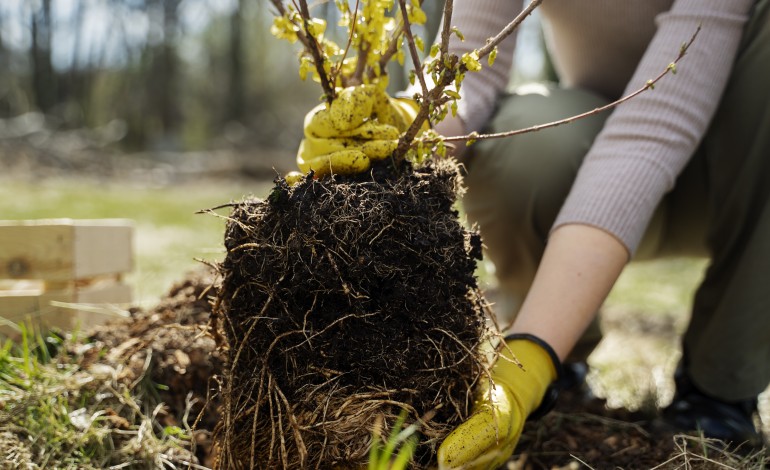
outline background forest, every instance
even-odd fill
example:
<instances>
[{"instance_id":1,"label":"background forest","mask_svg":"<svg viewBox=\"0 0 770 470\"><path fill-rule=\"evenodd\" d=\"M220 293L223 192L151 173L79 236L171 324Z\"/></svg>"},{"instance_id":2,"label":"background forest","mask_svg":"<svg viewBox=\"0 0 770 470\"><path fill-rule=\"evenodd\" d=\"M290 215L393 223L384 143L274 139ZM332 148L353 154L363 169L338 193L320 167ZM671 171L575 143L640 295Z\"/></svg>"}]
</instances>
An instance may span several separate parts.
<instances>
[{"instance_id":1,"label":"background forest","mask_svg":"<svg viewBox=\"0 0 770 470\"><path fill-rule=\"evenodd\" d=\"M82 150L93 147L148 157L144 152L183 152L226 149L248 154L245 170L258 168L261 159L268 167L285 162L282 155L294 152L301 136L302 117L320 97L320 85L299 80L297 57L298 49L272 37L269 30L274 11L267 0L2 0L0 8L0 142L22 142L28 147L49 149L48 158L72 162ZM521 35L529 58L522 70L536 76L543 65L538 58L539 33L534 24ZM432 39L435 30L441 2L425 2L430 24L416 33ZM336 9L331 2L316 4L314 14L329 19L329 34L334 35ZM392 91L405 87L405 73L396 66L390 71ZM155 153L148 158L163 158Z\"/></svg>"},{"instance_id":2,"label":"background forest","mask_svg":"<svg viewBox=\"0 0 770 470\"><path fill-rule=\"evenodd\" d=\"M292 52L269 35L271 17L266 2L241 0L222 1L204 0L16 0L1 2L0 11L0 67L7 72L0 75L0 114L5 118L36 112L44 113L50 120L49 124L64 129L83 127L100 130L106 139L120 140L126 149L199 149L217 145L220 138L231 144L243 143L244 139L269 147L292 140L283 138L286 132L296 131L299 122L290 118L295 107L306 108L308 100L317 93L312 84L301 87Z\"/></svg>"},{"instance_id":3,"label":"background forest","mask_svg":"<svg viewBox=\"0 0 770 470\"><path fill-rule=\"evenodd\" d=\"M127 154L150 152L175 152L223 149L261 149L252 158L272 158L276 152L295 146L301 131L301 116L319 94L316 85L299 81L295 53L269 35L271 16L266 2L243 0L5 0L0 3L0 119L0 139L39 149L68 152L47 157L72 161L78 152L94 146Z\"/></svg>"}]
</instances>

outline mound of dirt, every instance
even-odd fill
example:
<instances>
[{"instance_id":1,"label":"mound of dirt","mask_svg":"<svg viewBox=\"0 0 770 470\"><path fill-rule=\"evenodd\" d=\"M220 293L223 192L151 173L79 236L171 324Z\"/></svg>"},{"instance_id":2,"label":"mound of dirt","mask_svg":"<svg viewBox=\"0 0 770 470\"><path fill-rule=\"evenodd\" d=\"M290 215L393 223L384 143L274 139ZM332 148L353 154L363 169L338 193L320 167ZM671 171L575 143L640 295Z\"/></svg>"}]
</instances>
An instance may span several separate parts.
<instances>
[{"instance_id":1,"label":"mound of dirt","mask_svg":"<svg viewBox=\"0 0 770 470\"><path fill-rule=\"evenodd\" d=\"M608 409L604 400L584 395L583 391L574 390L562 392L554 410L540 420L527 423L516 450L517 456L512 459L520 469L560 468L573 468L578 462L590 467L611 464L613 468L652 468L664 461L674 452L674 433L654 426L651 417L642 412L631 412L626 409Z\"/></svg>"},{"instance_id":2,"label":"mound of dirt","mask_svg":"<svg viewBox=\"0 0 770 470\"><path fill-rule=\"evenodd\" d=\"M486 368L479 347L487 336L485 305L474 276L476 261L481 258L480 236L463 228L453 207L459 187L457 166L447 161L397 172L387 165L359 177L308 178L291 188L280 178L266 200L250 199L233 205L226 232L226 257L220 267L222 284L214 311L227 337L228 366L224 378L222 423L218 430L219 468L365 468L375 423L381 423L385 436L402 410L408 412L408 422L418 422L423 439L413 466L420 469L429 463L443 436L468 415L473 386Z\"/></svg>"},{"instance_id":3,"label":"mound of dirt","mask_svg":"<svg viewBox=\"0 0 770 470\"><path fill-rule=\"evenodd\" d=\"M211 311L210 296L215 274L211 269L203 269L189 274L172 287L156 306L147 310L133 307L130 320L97 328L89 333L88 349L79 352L81 369L87 370L95 363L113 365L120 370L120 380L129 383L146 379L158 384L156 402L165 404L158 420L165 426L185 427L181 421L186 415L189 426L194 425L195 454L199 462L209 464L213 461L211 436L219 417L218 385L214 378L223 370L223 361L214 339L207 332Z\"/></svg>"}]
</instances>

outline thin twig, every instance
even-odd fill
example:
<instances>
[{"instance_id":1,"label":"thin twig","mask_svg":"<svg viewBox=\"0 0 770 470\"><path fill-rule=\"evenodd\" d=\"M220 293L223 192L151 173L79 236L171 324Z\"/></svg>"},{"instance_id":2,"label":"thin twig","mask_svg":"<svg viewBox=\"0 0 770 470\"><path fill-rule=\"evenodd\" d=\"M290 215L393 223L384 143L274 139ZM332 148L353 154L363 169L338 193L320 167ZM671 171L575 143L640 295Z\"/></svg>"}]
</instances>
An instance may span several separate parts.
<instances>
[{"instance_id":1,"label":"thin twig","mask_svg":"<svg viewBox=\"0 0 770 470\"><path fill-rule=\"evenodd\" d=\"M296 32L297 38L303 45L306 51L310 52L313 57L314 65L318 73L327 102L331 103L336 94L334 89L323 67L323 56L321 55L320 46L312 34L309 29L309 23L310 15L306 0L300 0L300 4L299 8L303 22L304 31L300 30ZM286 16L286 9L280 0L271 0L271 2L281 16Z\"/></svg>"},{"instance_id":2,"label":"thin twig","mask_svg":"<svg viewBox=\"0 0 770 470\"><path fill-rule=\"evenodd\" d=\"M406 35L409 50L415 70L417 76L419 80L424 97L428 95L428 90L424 75L421 71L422 66L411 29L411 25L408 19L408 14L405 0L399 0L400 9L401 9L404 26L403 30ZM453 0L446 0L450 3Z\"/></svg>"},{"instance_id":3,"label":"thin twig","mask_svg":"<svg viewBox=\"0 0 770 470\"><path fill-rule=\"evenodd\" d=\"M335 91L323 67L324 61L324 57L321 52L320 47L316 39L310 30L309 23L311 17L310 14L307 0L299 0L301 14L304 28L307 39L307 48L313 57L313 61L321 82L322 87L324 91L327 102L330 104L335 97Z\"/></svg>"},{"instance_id":4,"label":"thin twig","mask_svg":"<svg viewBox=\"0 0 770 470\"><path fill-rule=\"evenodd\" d=\"M427 96L423 96L417 115L412 123L405 133L400 137L394 156L396 160L403 158L418 133L429 116L431 103L437 103L441 98L444 90L448 84L452 81L454 74L448 74L447 71L454 69L457 65L458 60L457 56L451 55L447 58L450 65L444 69L440 76L439 82L428 92Z\"/></svg>"},{"instance_id":5,"label":"thin twig","mask_svg":"<svg viewBox=\"0 0 770 470\"><path fill-rule=\"evenodd\" d=\"M498 44L515 31L524 20L541 4L543 0L533 0L517 17L495 36L489 40L482 48L477 51L479 59L484 57L490 53Z\"/></svg>"},{"instance_id":6,"label":"thin twig","mask_svg":"<svg viewBox=\"0 0 770 470\"><path fill-rule=\"evenodd\" d=\"M396 26L394 35L392 37L388 47L380 56L379 65L380 70L385 70L393 55L395 55L398 51L401 45L401 37L404 33L404 22L399 18ZM424 0L419 0L420 7L424 2ZM373 71L369 72L373 74Z\"/></svg>"},{"instance_id":7,"label":"thin twig","mask_svg":"<svg viewBox=\"0 0 770 470\"><path fill-rule=\"evenodd\" d=\"M348 85L356 85L362 83L363 75L366 69L367 57L369 53L369 49L365 47L363 41L360 48L359 48L357 61L356 68L353 74L348 81Z\"/></svg>"},{"instance_id":8,"label":"thin twig","mask_svg":"<svg viewBox=\"0 0 770 470\"><path fill-rule=\"evenodd\" d=\"M537 125L522 129L490 134L475 134L473 133L461 136L447 137L443 139L446 142L453 142L474 140L503 138L542 130L573 122L580 119L606 111L634 98L644 92L652 88L665 76L670 73L675 73L675 65L685 56L688 49L695 40L701 29L699 25L695 32L688 42L681 47L679 54L673 62L667 66L665 70L652 80L648 80L645 85L633 92L619 99L608 104L583 113L559 120Z\"/></svg>"},{"instance_id":9,"label":"thin twig","mask_svg":"<svg viewBox=\"0 0 770 470\"><path fill-rule=\"evenodd\" d=\"M281 16L286 16L286 10L280 0L271 0L271 2ZM308 39L302 31L297 31L297 36L298 40L302 43L305 48L309 50L310 46L309 45Z\"/></svg>"},{"instance_id":10,"label":"thin twig","mask_svg":"<svg viewBox=\"0 0 770 470\"><path fill-rule=\"evenodd\" d=\"M446 0L445 2L442 17L443 15L443 28L442 26L440 49L442 59L448 54L448 50L449 40L451 36L451 20L453 12L453 0Z\"/></svg>"},{"instance_id":11,"label":"thin twig","mask_svg":"<svg viewBox=\"0 0 770 470\"><path fill-rule=\"evenodd\" d=\"M355 33L355 28L360 1L361 0L356 0L355 6L350 23L350 32L345 49L341 58L338 63L338 65L332 73L330 79L332 83L336 83L336 77L340 74L342 70L343 64L346 58L353 40L353 37Z\"/></svg>"},{"instance_id":12,"label":"thin twig","mask_svg":"<svg viewBox=\"0 0 770 470\"><path fill-rule=\"evenodd\" d=\"M454 81L457 75L467 72L467 66L459 61L457 56L449 53L449 39L451 35L451 19L453 12L453 0L447 0L444 5L443 18L443 26L441 34L441 52L438 63L438 83L427 93L423 93L423 100L415 120L400 139L393 158L401 159L412 145L416 136L429 116L431 106L438 107L449 101L443 94L444 89ZM543 0L533 0L524 10L499 33L488 41L477 53L479 59L487 55L504 39L517 29L523 20L528 16L541 4ZM421 68L416 71L418 75L422 73ZM469 140L475 137L471 137L464 140Z\"/></svg>"},{"instance_id":13,"label":"thin twig","mask_svg":"<svg viewBox=\"0 0 770 470\"><path fill-rule=\"evenodd\" d=\"M396 32L392 38L388 48L381 54L379 62L380 70L385 70L392 57L398 52L401 42L401 37L404 32L404 27L403 22L399 22L396 28ZM372 73L374 71L369 71Z\"/></svg>"}]
</instances>

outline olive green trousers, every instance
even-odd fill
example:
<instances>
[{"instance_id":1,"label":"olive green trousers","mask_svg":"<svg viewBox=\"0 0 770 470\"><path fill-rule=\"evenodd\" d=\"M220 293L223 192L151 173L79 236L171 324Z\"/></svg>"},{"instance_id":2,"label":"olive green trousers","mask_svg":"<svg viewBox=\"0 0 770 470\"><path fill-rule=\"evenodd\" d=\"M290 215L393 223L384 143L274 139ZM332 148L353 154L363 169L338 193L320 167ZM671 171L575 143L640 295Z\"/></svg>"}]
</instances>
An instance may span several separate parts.
<instances>
[{"instance_id":1,"label":"olive green trousers","mask_svg":"<svg viewBox=\"0 0 770 470\"><path fill-rule=\"evenodd\" d=\"M653 217L635 259L648 259L669 256L707 256L711 262L695 295L691 320L683 340L683 361L688 375L703 391L725 400L753 398L767 388L770 376L770 0L759 0L745 33L730 81L704 140ZM470 221L478 224L490 260L494 263L502 298L498 304L498 316L512 318L531 283L545 246L546 238L576 176L580 164L608 115L592 116L567 125L505 139L484 140L473 145L467 162L467 192L462 201ZM605 100L587 91L532 84L502 98L487 131L494 132L518 129L571 116L606 104ZM592 326L572 354L577 358L586 357L601 337L597 326Z\"/></svg>"}]
</instances>

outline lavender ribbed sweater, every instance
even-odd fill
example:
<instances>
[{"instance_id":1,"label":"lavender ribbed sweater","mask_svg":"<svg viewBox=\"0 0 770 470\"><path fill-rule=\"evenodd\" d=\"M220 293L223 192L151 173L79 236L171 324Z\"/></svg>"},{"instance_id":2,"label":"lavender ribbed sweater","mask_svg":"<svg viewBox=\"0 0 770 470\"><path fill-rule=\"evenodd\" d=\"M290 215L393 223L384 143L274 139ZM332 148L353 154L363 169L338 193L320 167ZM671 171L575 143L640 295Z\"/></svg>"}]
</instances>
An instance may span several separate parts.
<instances>
[{"instance_id":1,"label":"lavender ribbed sweater","mask_svg":"<svg viewBox=\"0 0 770 470\"><path fill-rule=\"evenodd\" d=\"M678 55L680 47L702 26L699 36L677 68L677 75L667 75L657 86L615 109L585 159L570 193L554 225L585 224L601 228L619 238L633 254L656 207L696 149L716 109L730 73L743 30L754 0L545 0L541 6L549 48L564 86L589 89L612 99L637 89L656 76ZM499 47L498 58L493 67L485 67L482 72L467 75L463 85L459 113L468 131L479 130L492 114L496 99L508 84L515 41L513 36ZM454 37L451 48L458 53L474 50L499 31L522 9L522 0L455 0L453 22L465 35L464 43Z\"/></svg>"}]
</instances>

